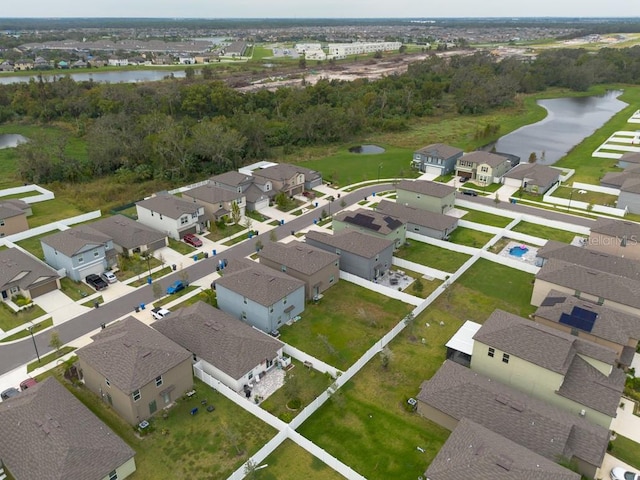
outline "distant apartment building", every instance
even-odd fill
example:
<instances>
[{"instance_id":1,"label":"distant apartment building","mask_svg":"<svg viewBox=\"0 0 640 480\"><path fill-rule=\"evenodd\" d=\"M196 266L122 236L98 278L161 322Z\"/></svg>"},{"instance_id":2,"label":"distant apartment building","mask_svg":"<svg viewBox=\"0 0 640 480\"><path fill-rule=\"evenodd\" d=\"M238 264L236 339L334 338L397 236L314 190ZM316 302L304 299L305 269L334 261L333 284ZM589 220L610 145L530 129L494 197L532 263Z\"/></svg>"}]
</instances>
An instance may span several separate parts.
<instances>
[{"instance_id":1,"label":"distant apartment building","mask_svg":"<svg viewBox=\"0 0 640 480\"><path fill-rule=\"evenodd\" d=\"M332 43L328 45L328 58L345 58L350 55L356 55L370 53L374 53L378 51L388 51L399 50L402 45L402 42L356 42L352 43Z\"/></svg>"}]
</instances>

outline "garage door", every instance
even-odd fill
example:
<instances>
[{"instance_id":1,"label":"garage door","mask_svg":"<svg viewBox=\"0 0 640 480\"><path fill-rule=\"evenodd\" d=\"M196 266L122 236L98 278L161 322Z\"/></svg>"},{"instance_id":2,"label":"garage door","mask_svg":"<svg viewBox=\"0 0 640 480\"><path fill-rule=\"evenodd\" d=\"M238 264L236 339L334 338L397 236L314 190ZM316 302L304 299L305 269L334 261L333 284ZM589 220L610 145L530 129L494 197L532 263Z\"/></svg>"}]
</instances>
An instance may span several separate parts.
<instances>
[{"instance_id":1,"label":"garage door","mask_svg":"<svg viewBox=\"0 0 640 480\"><path fill-rule=\"evenodd\" d=\"M522 180L518 179L510 178L504 178L504 185L515 187L519 187L523 184Z\"/></svg>"},{"instance_id":2,"label":"garage door","mask_svg":"<svg viewBox=\"0 0 640 480\"><path fill-rule=\"evenodd\" d=\"M195 225L191 226L191 227L179 232L180 239L181 239L187 234L195 234L197 231L197 226Z\"/></svg>"},{"instance_id":3,"label":"garage door","mask_svg":"<svg viewBox=\"0 0 640 480\"><path fill-rule=\"evenodd\" d=\"M102 262L97 263L93 264L86 267L78 270L79 280L84 281L86 277L90 274L95 274L99 275L104 272L105 268Z\"/></svg>"},{"instance_id":4,"label":"garage door","mask_svg":"<svg viewBox=\"0 0 640 480\"><path fill-rule=\"evenodd\" d=\"M57 289L57 283L55 279L49 281L37 286L30 289L29 291L31 298L35 298L39 296Z\"/></svg>"},{"instance_id":5,"label":"garage door","mask_svg":"<svg viewBox=\"0 0 640 480\"><path fill-rule=\"evenodd\" d=\"M147 246L147 248L153 251L155 251L166 246L166 241L167 240L163 239L152 243Z\"/></svg>"},{"instance_id":6,"label":"garage door","mask_svg":"<svg viewBox=\"0 0 640 480\"><path fill-rule=\"evenodd\" d=\"M425 171L424 173L436 175L440 176L442 171L442 169L438 167L432 166L427 166L425 167Z\"/></svg>"}]
</instances>

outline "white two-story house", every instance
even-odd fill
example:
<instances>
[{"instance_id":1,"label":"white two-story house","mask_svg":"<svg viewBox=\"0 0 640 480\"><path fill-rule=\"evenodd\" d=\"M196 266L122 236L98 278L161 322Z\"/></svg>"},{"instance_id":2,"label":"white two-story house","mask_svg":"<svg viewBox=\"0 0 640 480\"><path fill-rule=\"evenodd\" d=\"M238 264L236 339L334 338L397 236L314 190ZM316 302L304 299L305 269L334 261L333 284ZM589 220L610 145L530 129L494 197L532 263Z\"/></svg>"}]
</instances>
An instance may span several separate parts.
<instances>
[{"instance_id":1,"label":"white two-story house","mask_svg":"<svg viewBox=\"0 0 640 480\"><path fill-rule=\"evenodd\" d=\"M205 217L205 207L196 202L184 200L169 194L159 194L136 203L136 208L139 222L150 227L162 232L166 232L168 236L176 240L180 240L185 234L201 233L208 228L208 223Z\"/></svg>"}]
</instances>

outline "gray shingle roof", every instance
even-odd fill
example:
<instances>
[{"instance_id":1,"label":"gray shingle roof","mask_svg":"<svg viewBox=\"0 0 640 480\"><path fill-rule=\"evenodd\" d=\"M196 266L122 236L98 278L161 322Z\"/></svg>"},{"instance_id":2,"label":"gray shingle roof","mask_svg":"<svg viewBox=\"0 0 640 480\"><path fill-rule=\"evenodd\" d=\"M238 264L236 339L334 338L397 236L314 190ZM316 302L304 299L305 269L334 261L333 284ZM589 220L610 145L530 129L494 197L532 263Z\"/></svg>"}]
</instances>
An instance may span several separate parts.
<instances>
[{"instance_id":1,"label":"gray shingle roof","mask_svg":"<svg viewBox=\"0 0 640 480\"><path fill-rule=\"evenodd\" d=\"M536 310L535 315L554 322L559 322L562 314L570 314L575 306L596 313L597 317L590 334L621 345L627 345L631 339L640 340L640 323L635 316L622 312L560 292L556 290L551 290L542 306Z\"/></svg>"},{"instance_id":2,"label":"gray shingle roof","mask_svg":"<svg viewBox=\"0 0 640 480\"><path fill-rule=\"evenodd\" d=\"M494 168L508 161L509 159L503 156L496 154L484 151L476 151L464 154L458 161L466 161L479 164L487 164L493 168Z\"/></svg>"},{"instance_id":3,"label":"gray shingle roof","mask_svg":"<svg viewBox=\"0 0 640 480\"><path fill-rule=\"evenodd\" d=\"M406 225L406 221L402 221L396 218L386 214L360 208L354 211L343 211L334 216L334 221L337 221L349 224L355 227L359 227L364 228L373 232L385 235L389 234L395 231L403 225Z\"/></svg>"},{"instance_id":4,"label":"gray shingle roof","mask_svg":"<svg viewBox=\"0 0 640 480\"><path fill-rule=\"evenodd\" d=\"M627 174L627 177L620 187L621 192L632 193L636 193L634 194L640 193L640 175Z\"/></svg>"},{"instance_id":5,"label":"gray shingle roof","mask_svg":"<svg viewBox=\"0 0 640 480\"><path fill-rule=\"evenodd\" d=\"M382 200L376 207L376 211L402 220L408 223L440 231L449 231L456 227L458 222L457 218L409 206L402 205L397 203L386 200Z\"/></svg>"},{"instance_id":6,"label":"gray shingle roof","mask_svg":"<svg viewBox=\"0 0 640 480\"><path fill-rule=\"evenodd\" d=\"M160 332L233 378L238 379L267 359L274 359L279 351L284 346L282 342L206 303L200 301L188 307L177 310L172 315L154 323L153 327Z\"/></svg>"},{"instance_id":7,"label":"gray shingle roof","mask_svg":"<svg viewBox=\"0 0 640 480\"><path fill-rule=\"evenodd\" d=\"M397 190L403 190L439 198L443 198L455 192L455 188L446 184L424 180L410 180L402 179L396 187Z\"/></svg>"},{"instance_id":8,"label":"gray shingle roof","mask_svg":"<svg viewBox=\"0 0 640 480\"><path fill-rule=\"evenodd\" d=\"M600 298L636 308L640 308L640 281L582 266L556 259L549 259L536 275L536 279L541 280Z\"/></svg>"},{"instance_id":9,"label":"gray shingle roof","mask_svg":"<svg viewBox=\"0 0 640 480\"><path fill-rule=\"evenodd\" d=\"M625 220L608 219L608 218L601 217L595 221L591 227L591 231L602 234L619 238L625 237L629 239L633 237L636 239L640 238L640 223L633 222Z\"/></svg>"},{"instance_id":10,"label":"gray shingle roof","mask_svg":"<svg viewBox=\"0 0 640 480\"><path fill-rule=\"evenodd\" d=\"M276 242L267 243L259 253L259 257L284 265L288 268L302 273L306 275L312 275L339 260L339 255L296 241L293 241L287 244Z\"/></svg>"},{"instance_id":11,"label":"gray shingle roof","mask_svg":"<svg viewBox=\"0 0 640 480\"><path fill-rule=\"evenodd\" d=\"M82 225L47 236L41 239L41 242L62 253L68 257L70 257L78 253L101 245L105 245L112 239L110 235L107 235L88 225Z\"/></svg>"},{"instance_id":12,"label":"gray shingle roof","mask_svg":"<svg viewBox=\"0 0 640 480\"><path fill-rule=\"evenodd\" d=\"M447 159L464 152L462 149L445 144L441 143L436 143L421 148L415 152L423 155L427 155L438 158Z\"/></svg>"},{"instance_id":13,"label":"gray shingle roof","mask_svg":"<svg viewBox=\"0 0 640 480\"><path fill-rule=\"evenodd\" d=\"M5 250L0 250L0 290L4 290L7 287L17 285L23 289L28 290L36 284L53 279L59 278L59 274L47 265L16 248L10 248Z\"/></svg>"},{"instance_id":14,"label":"gray shingle roof","mask_svg":"<svg viewBox=\"0 0 640 480\"><path fill-rule=\"evenodd\" d=\"M265 306L270 306L287 296L300 289L304 289L304 282L280 272L252 261L234 260L233 265L225 269L223 276L214 283Z\"/></svg>"},{"instance_id":15,"label":"gray shingle roof","mask_svg":"<svg viewBox=\"0 0 640 480\"><path fill-rule=\"evenodd\" d=\"M458 420L466 417L490 430L551 460L555 460L560 456L568 458L575 457L591 465L601 466L609 440L608 430L576 415L567 412L546 402L533 398L499 382L490 379L447 359L435 375L428 381L423 383L417 399Z\"/></svg>"},{"instance_id":16,"label":"gray shingle roof","mask_svg":"<svg viewBox=\"0 0 640 480\"><path fill-rule=\"evenodd\" d=\"M219 183L224 185L237 187L245 184L252 183L253 181L252 177L242 174L237 171L230 171L211 177L210 181Z\"/></svg>"},{"instance_id":17,"label":"gray shingle roof","mask_svg":"<svg viewBox=\"0 0 640 480\"><path fill-rule=\"evenodd\" d=\"M256 170L253 172L253 176L266 178L272 180L281 181L285 181L300 173L304 174L305 172L297 166L289 164L280 163L266 168ZM308 171L310 169L304 169Z\"/></svg>"},{"instance_id":18,"label":"gray shingle roof","mask_svg":"<svg viewBox=\"0 0 640 480\"><path fill-rule=\"evenodd\" d=\"M191 357L190 353L178 344L133 317L129 317L110 325L91 338L93 342L77 351L78 357L89 364L98 372L108 379L111 384L127 394L141 388L153 380Z\"/></svg>"},{"instance_id":19,"label":"gray shingle roof","mask_svg":"<svg viewBox=\"0 0 640 480\"><path fill-rule=\"evenodd\" d=\"M90 224L91 227L111 237L114 243L124 248L129 249L135 248L143 245L147 245L160 240L166 238L166 234L138 222L123 215L116 215L111 217L107 217Z\"/></svg>"},{"instance_id":20,"label":"gray shingle roof","mask_svg":"<svg viewBox=\"0 0 640 480\"><path fill-rule=\"evenodd\" d=\"M466 418L462 418L426 471L425 476L430 480L459 480L464 479L487 480L580 480L580 475L567 469L508 439Z\"/></svg>"},{"instance_id":21,"label":"gray shingle roof","mask_svg":"<svg viewBox=\"0 0 640 480\"><path fill-rule=\"evenodd\" d=\"M51 480L101 480L136 454L133 450L53 377L49 377L15 397L0 404L0 457L16 480L46 479Z\"/></svg>"},{"instance_id":22,"label":"gray shingle roof","mask_svg":"<svg viewBox=\"0 0 640 480\"><path fill-rule=\"evenodd\" d=\"M600 181L601 185L605 185L620 189L622 187L626 180L631 179L637 180L640 179L640 165L630 167L626 168L623 172L608 172L602 177Z\"/></svg>"},{"instance_id":23,"label":"gray shingle roof","mask_svg":"<svg viewBox=\"0 0 640 480\"><path fill-rule=\"evenodd\" d=\"M189 201L183 200L172 195L164 194L159 194L136 203L136 205L146 209L163 215L173 219L178 219L184 215L197 213L198 209L202 207L200 204Z\"/></svg>"},{"instance_id":24,"label":"gray shingle roof","mask_svg":"<svg viewBox=\"0 0 640 480\"><path fill-rule=\"evenodd\" d=\"M0 219L6 219L26 214L25 211L11 203L5 201L0 203Z\"/></svg>"},{"instance_id":25,"label":"gray shingle roof","mask_svg":"<svg viewBox=\"0 0 640 480\"><path fill-rule=\"evenodd\" d=\"M215 186L214 184L209 183L183 192L183 195L186 195L200 201L212 204L222 202L227 202L236 201L242 198L243 194L220 187Z\"/></svg>"},{"instance_id":26,"label":"gray shingle roof","mask_svg":"<svg viewBox=\"0 0 640 480\"><path fill-rule=\"evenodd\" d=\"M640 163L640 153L636 152L626 152L628 153L624 153L620 159L621 160L630 163Z\"/></svg>"},{"instance_id":27,"label":"gray shingle roof","mask_svg":"<svg viewBox=\"0 0 640 480\"><path fill-rule=\"evenodd\" d=\"M538 186L546 186L558 180L559 176L562 173L557 169L548 166L535 163L523 163L516 166L504 175L505 178L509 178L522 180L526 178L528 183Z\"/></svg>"},{"instance_id":28,"label":"gray shingle roof","mask_svg":"<svg viewBox=\"0 0 640 480\"><path fill-rule=\"evenodd\" d=\"M333 235L324 232L312 231L307 232L306 238L355 255L369 259L374 257L394 244L395 241L369 235L358 231L350 230L347 230Z\"/></svg>"}]
</instances>

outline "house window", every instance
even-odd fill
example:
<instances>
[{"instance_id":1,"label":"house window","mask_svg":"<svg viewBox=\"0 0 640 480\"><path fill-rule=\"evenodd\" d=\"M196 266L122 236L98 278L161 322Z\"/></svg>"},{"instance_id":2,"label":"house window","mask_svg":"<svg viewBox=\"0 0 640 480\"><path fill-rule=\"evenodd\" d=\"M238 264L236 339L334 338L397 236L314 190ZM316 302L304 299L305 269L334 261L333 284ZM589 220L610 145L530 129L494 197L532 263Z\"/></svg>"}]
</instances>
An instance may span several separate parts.
<instances>
[{"instance_id":1,"label":"house window","mask_svg":"<svg viewBox=\"0 0 640 480\"><path fill-rule=\"evenodd\" d=\"M253 372L250 372L248 375L248 379L251 380L253 377Z\"/></svg>"},{"instance_id":2,"label":"house window","mask_svg":"<svg viewBox=\"0 0 640 480\"><path fill-rule=\"evenodd\" d=\"M243 297L243 303L245 304L249 303L248 302L246 297Z\"/></svg>"},{"instance_id":3,"label":"house window","mask_svg":"<svg viewBox=\"0 0 640 480\"><path fill-rule=\"evenodd\" d=\"M132 393L132 397L134 401L135 402L139 401L141 397L140 390L138 389Z\"/></svg>"},{"instance_id":4,"label":"house window","mask_svg":"<svg viewBox=\"0 0 640 480\"><path fill-rule=\"evenodd\" d=\"M10 293L12 294L16 294L20 292L20 288L17 286L12 286L10 289Z\"/></svg>"},{"instance_id":5,"label":"house window","mask_svg":"<svg viewBox=\"0 0 640 480\"><path fill-rule=\"evenodd\" d=\"M281 265L281 270L282 272L286 272L287 268L285 265Z\"/></svg>"},{"instance_id":6,"label":"house window","mask_svg":"<svg viewBox=\"0 0 640 480\"><path fill-rule=\"evenodd\" d=\"M99 252L96 248L93 252L94 257L98 257L99 256Z\"/></svg>"},{"instance_id":7,"label":"house window","mask_svg":"<svg viewBox=\"0 0 640 480\"><path fill-rule=\"evenodd\" d=\"M154 212L152 210L151 212L151 216L153 217L154 216Z\"/></svg>"},{"instance_id":8,"label":"house window","mask_svg":"<svg viewBox=\"0 0 640 480\"><path fill-rule=\"evenodd\" d=\"M502 362L507 364L509 363L510 355L506 353L503 353Z\"/></svg>"},{"instance_id":9,"label":"house window","mask_svg":"<svg viewBox=\"0 0 640 480\"><path fill-rule=\"evenodd\" d=\"M196 219L197 217L197 211L196 213L192 213L191 217L193 218L191 219Z\"/></svg>"},{"instance_id":10,"label":"house window","mask_svg":"<svg viewBox=\"0 0 640 480\"><path fill-rule=\"evenodd\" d=\"M5 226L5 222L4 219L1 219L0 222L0 226Z\"/></svg>"},{"instance_id":11,"label":"house window","mask_svg":"<svg viewBox=\"0 0 640 480\"><path fill-rule=\"evenodd\" d=\"M286 295L283 299L283 304L287 304L287 298Z\"/></svg>"},{"instance_id":12,"label":"house window","mask_svg":"<svg viewBox=\"0 0 640 480\"><path fill-rule=\"evenodd\" d=\"M339 265L339 261L336 261L334 265L334 266L338 267Z\"/></svg>"},{"instance_id":13,"label":"house window","mask_svg":"<svg viewBox=\"0 0 640 480\"><path fill-rule=\"evenodd\" d=\"M118 478L116 470L114 470L109 473L109 480L118 480Z\"/></svg>"},{"instance_id":14,"label":"house window","mask_svg":"<svg viewBox=\"0 0 640 480\"><path fill-rule=\"evenodd\" d=\"M269 310L270 313L273 313L274 309L272 305Z\"/></svg>"},{"instance_id":15,"label":"house window","mask_svg":"<svg viewBox=\"0 0 640 480\"><path fill-rule=\"evenodd\" d=\"M494 357L495 355L495 349L493 347L489 347L488 352L488 356L490 357Z\"/></svg>"},{"instance_id":16,"label":"house window","mask_svg":"<svg viewBox=\"0 0 640 480\"><path fill-rule=\"evenodd\" d=\"M159 387L163 385L163 380L162 376L157 376L155 380L156 387Z\"/></svg>"},{"instance_id":17,"label":"house window","mask_svg":"<svg viewBox=\"0 0 640 480\"><path fill-rule=\"evenodd\" d=\"M333 274L329 279L329 283L332 284L334 281L335 280Z\"/></svg>"},{"instance_id":18,"label":"house window","mask_svg":"<svg viewBox=\"0 0 640 480\"><path fill-rule=\"evenodd\" d=\"M246 312L243 311L241 315L242 319L244 320L248 319L247 318Z\"/></svg>"},{"instance_id":19,"label":"house window","mask_svg":"<svg viewBox=\"0 0 640 480\"><path fill-rule=\"evenodd\" d=\"M160 220L163 220L163 217L161 213L160 216Z\"/></svg>"},{"instance_id":20,"label":"house window","mask_svg":"<svg viewBox=\"0 0 640 480\"><path fill-rule=\"evenodd\" d=\"M338 255L341 255L341 251L340 249L336 249L336 252L334 252Z\"/></svg>"},{"instance_id":21,"label":"house window","mask_svg":"<svg viewBox=\"0 0 640 480\"><path fill-rule=\"evenodd\" d=\"M84 261L84 259L82 255L81 254L78 258L78 263L83 263Z\"/></svg>"},{"instance_id":22,"label":"house window","mask_svg":"<svg viewBox=\"0 0 640 480\"><path fill-rule=\"evenodd\" d=\"M182 217L181 217L180 221L181 225L187 224L189 219L188 216L184 216Z\"/></svg>"},{"instance_id":23,"label":"house window","mask_svg":"<svg viewBox=\"0 0 640 480\"><path fill-rule=\"evenodd\" d=\"M105 378L105 382L108 387L112 386L111 385L110 382L108 378Z\"/></svg>"},{"instance_id":24,"label":"house window","mask_svg":"<svg viewBox=\"0 0 640 480\"><path fill-rule=\"evenodd\" d=\"M480 168L481 172L486 173L488 173L489 169L488 171L488 167L484 166Z\"/></svg>"}]
</instances>

